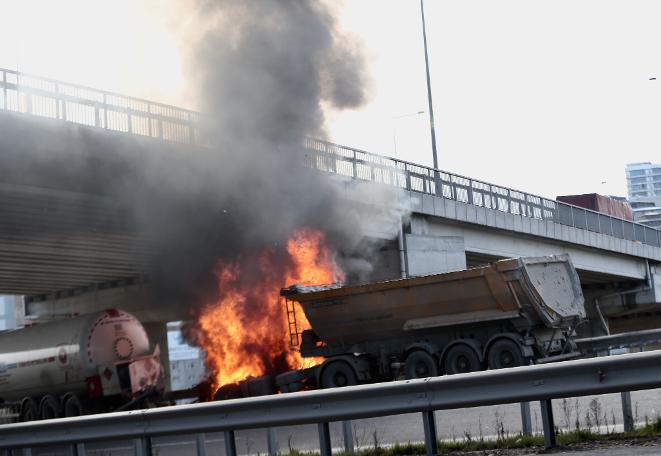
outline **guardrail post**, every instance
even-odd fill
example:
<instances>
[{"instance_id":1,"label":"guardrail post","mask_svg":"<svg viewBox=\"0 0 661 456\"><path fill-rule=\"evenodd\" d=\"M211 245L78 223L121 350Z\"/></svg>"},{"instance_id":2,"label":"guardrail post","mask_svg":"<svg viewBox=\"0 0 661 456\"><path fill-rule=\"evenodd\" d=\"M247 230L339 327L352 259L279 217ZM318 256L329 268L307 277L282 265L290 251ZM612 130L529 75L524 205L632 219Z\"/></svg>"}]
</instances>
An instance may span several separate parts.
<instances>
[{"instance_id":1,"label":"guardrail post","mask_svg":"<svg viewBox=\"0 0 661 456\"><path fill-rule=\"evenodd\" d=\"M631 394L630 392L621 392L621 396L623 417L623 422L624 432L632 432L634 429L634 421L632 409Z\"/></svg>"},{"instance_id":2,"label":"guardrail post","mask_svg":"<svg viewBox=\"0 0 661 456\"><path fill-rule=\"evenodd\" d=\"M277 439L274 428L269 427L267 430L267 446L269 455L274 456L278 454L278 444Z\"/></svg>"},{"instance_id":3,"label":"guardrail post","mask_svg":"<svg viewBox=\"0 0 661 456\"><path fill-rule=\"evenodd\" d=\"M555 428L554 423L552 407L552 403L551 399L544 399L540 401L543 428L544 436L544 445L545 449L554 448L556 444Z\"/></svg>"},{"instance_id":4,"label":"guardrail post","mask_svg":"<svg viewBox=\"0 0 661 456\"><path fill-rule=\"evenodd\" d=\"M345 453L350 454L354 454L354 449L353 434L352 425L351 421L343 421L342 424L343 436Z\"/></svg>"},{"instance_id":5,"label":"guardrail post","mask_svg":"<svg viewBox=\"0 0 661 456\"><path fill-rule=\"evenodd\" d=\"M520 405L522 425L522 434L526 436L532 436L532 422L531 417L530 402L521 402Z\"/></svg>"},{"instance_id":6,"label":"guardrail post","mask_svg":"<svg viewBox=\"0 0 661 456\"><path fill-rule=\"evenodd\" d=\"M206 447L205 434L203 433L200 433L196 434L196 452L197 456L207 456Z\"/></svg>"},{"instance_id":7,"label":"guardrail post","mask_svg":"<svg viewBox=\"0 0 661 456\"><path fill-rule=\"evenodd\" d=\"M318 428L320 447L320 456L332 456L330 435L329 426L329 422L318 423Z\"/></svg>"},{"instance_id":8,"label":"guardrail post","mask_svg":"<svg viewBox=\"0 0 661 456\"><path fill-rule=\"evenodd\" d=\"M144 437L142 438L134 439L134 451L136 456L152 456L152 443L150 437Z\"/></svg>"},{"instance_id":9,"label":"guardrail post","mask_svg":"<svg viewBox=\"0 0 661 456\"><path fill-rule=\"evenodd\" d=\"M233 430L229 430L224 432L225 456L236 456L237 454L236 447L235 434Z\"/></svg>"},{"instance_id":10,"label":"guardrail post","mask_svg":"<svg viewBox=\"0 0 661 456\"><path fill-rule=\"evenodd\" d=\"M425 440L426 454L429 456L433 456L438 454L438 445L436 428L436 424L435 420L434 411L426 411L422 412Z\"/></svg>"},{"instance_id":11,"label":"guardrail post","mask_svg":"<svg viewBox=\"0 0 661 456\"><path fill-rule=\"evenodd\" d=\"M71 454L74 456L84 456L86 455L86 451L84 443L76 443L78 444L73 444L71 447Z\"/></svg>"}]
</instances>

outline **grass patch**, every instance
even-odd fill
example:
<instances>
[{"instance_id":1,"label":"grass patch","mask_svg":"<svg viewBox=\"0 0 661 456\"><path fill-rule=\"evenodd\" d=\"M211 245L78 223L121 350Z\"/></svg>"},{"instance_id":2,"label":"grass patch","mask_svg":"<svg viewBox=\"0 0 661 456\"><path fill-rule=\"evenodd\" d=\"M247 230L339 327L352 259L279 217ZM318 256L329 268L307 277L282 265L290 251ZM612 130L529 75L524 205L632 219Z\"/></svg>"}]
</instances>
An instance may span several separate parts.
<instances>
[{"instance_id":1,"label":"grass patch","mask_svg":"<svg viewBox=\"0 0 661 456\"><path fill-rule=\"evenodd\" d=\"M525 436L521 434L511 435L499 435L497 439L475 438L467 433L463 439L455 441L443 441L438 443L439 454L450 454L456 452L493 450L500 449L509 449L542 448L544 444L543 436L538 435L532 436ZM556 434L556 441L559 446L568 446L597 441L612 441L632 439L657 437L661 436L661 416L654 421L650 421L631 432L621 433L609 432L605 434L601 434L588 429L581 428L571 431L561 431ZM419 443L412 443L397 443L393 445L384 447L378 445L358 450L353 454L356 456L387 456L420 455L426 454L425 444ZM284 456L317 456L319 452L303 452L293 449L288 452L280 453ZM351 456L347 453L335 453L336 456Z\"/></svg>"}]
</instances>

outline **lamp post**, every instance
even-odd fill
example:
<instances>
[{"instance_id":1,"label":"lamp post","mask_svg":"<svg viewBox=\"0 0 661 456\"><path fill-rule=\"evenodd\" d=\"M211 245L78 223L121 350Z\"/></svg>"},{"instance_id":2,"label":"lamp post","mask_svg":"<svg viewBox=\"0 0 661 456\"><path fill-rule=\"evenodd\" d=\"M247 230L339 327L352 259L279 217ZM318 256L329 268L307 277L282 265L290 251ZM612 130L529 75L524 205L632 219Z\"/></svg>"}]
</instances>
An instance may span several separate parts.
<instances>
[{"instance_id":1,"label":"lamp post","mask_svg":"<svg viewBox=\"0 0 661 456\"><path fill-rule=\"evenodd\" d=\"M422 111L395 116L392 118L393 122L393 134L394 154L395 158L399 158L397 156L397 141L396 137L397 133L397 125L396 121L403 118L420 115L425 113L425 110L420 110Z\"/></svg>"},{"instance_id":2,"label":"lamp post","mask_svg":"<svg viewBox=\"0 0 661 456\"><path fill-rule=\"evenodd\" d=\"M423 38L425 59L427 88L429 111L432 150L433 158L433 165L434 169L438 170L438 161L436 143L434 119L432 101L432 97L430 77L428 54L427 45L425 20L424 11L424 0L420 0Z\"/></svg>"}]
</instances>

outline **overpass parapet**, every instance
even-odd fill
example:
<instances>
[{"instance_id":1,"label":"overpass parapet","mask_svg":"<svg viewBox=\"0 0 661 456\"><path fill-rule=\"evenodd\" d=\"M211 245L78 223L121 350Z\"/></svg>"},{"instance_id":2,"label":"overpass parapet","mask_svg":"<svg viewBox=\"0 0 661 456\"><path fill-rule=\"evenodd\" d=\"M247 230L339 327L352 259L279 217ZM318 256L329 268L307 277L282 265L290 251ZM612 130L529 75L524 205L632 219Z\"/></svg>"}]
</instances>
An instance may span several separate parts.
<instances>
[{"instance_id":1,"label":"overpass parapet","mask_svg":"<svg viewBox=\"0 0 661 456\"><path fill-rule=\"evenodd\" d=\"M481 208L519 217L527 225L529 220L531 229L542 232L543 221L592 233L596 233L650 247L652 255L661 247L661 230L633 222L517 190L452 173L312 138L306 138L304 142L304 162L308 167L358 180L390 185L422 196L410 200L426 213L433 213L436 209L432 198L437 197L465 205L468 216ZM0 68L0 110L4 110L74 123L81 125L184 144L205 144L198 127L203 114L173 106ZM632 245L630 252L642 249Z\"/></svg>"}]
</instances>

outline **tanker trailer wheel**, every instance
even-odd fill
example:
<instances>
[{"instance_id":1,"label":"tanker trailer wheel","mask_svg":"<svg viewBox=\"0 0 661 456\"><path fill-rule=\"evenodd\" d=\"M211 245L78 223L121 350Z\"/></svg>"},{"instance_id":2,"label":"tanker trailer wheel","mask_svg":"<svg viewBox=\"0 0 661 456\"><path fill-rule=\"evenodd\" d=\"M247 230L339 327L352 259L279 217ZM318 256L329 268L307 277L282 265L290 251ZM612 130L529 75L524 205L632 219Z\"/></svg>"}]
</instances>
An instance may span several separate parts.
<instances>
[{"instance_id":1,"label":"tanker trailer wheel","mask_svg":"<svg viewBox=\"0 0 661 456\"><path fill-rule=\"evenodd\" d=\"M20 416L19 418L21 422L33 421L39 419L39 410L38 406L36 402L32 397L26 397L21 400Z\"/></svg>"},{"instance_id":2,"label":"tanker trailer wheel","mask_svg":"<svg viewBox=\"0 0 661 456\"><path fill-rule=\"evenodd\" d=\"M69 394L64 397L63 412L63 417L72 417L79 416L83 415L83 408L82 404L77 396L73 394Z\"/></svg>"},{"instance_id":3,"label":"tanker trailer wheel","mask_svg":"<svg viewBox=\"0 0 661 456\"><path fill-rule=\"evenodd\" d=\"M405 362L404 371L406 379L424 378L438 376L438 369L436 361L431 355L424 351L420 350L415 350L408 354Z\"/></svg>"},{"instance_id":4,"label":"tanker trailer wheel","mask_svg":"<svg viewBox=\"0 0 661 456\"><path fill-rule=\"evenodd\" d=\"M51 395L47 394L41 399L39 407L39 418L42 420L46 420L60 417L59 416L59 403L57 399Z\"/></svg>"},{"instance_id":5,"label":"tanker trailer wheel","mask_svg":"<svg viewBox=\"0 0 661 456\"><path fill-rule=\"evenodd\" d=\"M444 365L446 374L450 375L462 373L466 373L481 370L482 368L479 358L474 349L467 345L463 344L457 344L450 348L445 355Z\"/></svg>"},{"instance_id":6,"label":"tanker trailer wheel","mask_svg":"<svg viewBox=\"0 0 661 456\"><path fill-rule=\"evenodd\" d=\"M488 352L488 364L490 369L497 369L515 367L520 366L525 364L525 359L518 344L510 339L500 339L493 343Z\"/></svg>"},{"instance_id":7,"label":"tanker trailer wheel","mask_svg":"<svg viewBox=\"0 0 661 456\"><path fill-rule=\"evenodd\" d=\"M325 366L322 371L320 381L322 389L357 385L357 377L355 371L348 363L341 361L335 361L337 362L332 362Z\"/></svg>"}]
</instances>

